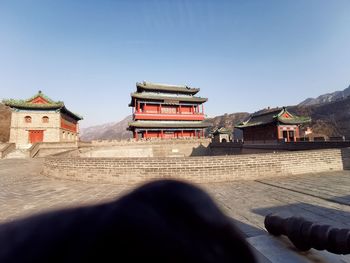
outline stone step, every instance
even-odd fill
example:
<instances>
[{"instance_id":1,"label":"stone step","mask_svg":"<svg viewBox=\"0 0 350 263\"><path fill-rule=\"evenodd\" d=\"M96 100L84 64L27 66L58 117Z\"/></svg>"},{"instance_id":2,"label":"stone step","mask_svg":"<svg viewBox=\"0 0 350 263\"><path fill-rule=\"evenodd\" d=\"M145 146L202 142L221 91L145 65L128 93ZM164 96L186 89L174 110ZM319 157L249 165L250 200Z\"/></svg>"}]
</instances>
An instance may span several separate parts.
<instances>
[{"instance_id":1,"label":"stone step","mask_svg":"<svg viewBox=\"0 0 350 263\"><path fill-rule=\"evenodd\" d=\"M285 237L276 237L269 235L254 236L256 237L247 238L248 243L252 246L253 250L257 256L258 262L261 263L317 263L350 263L350 255L338 255L330 253L326 251L320 251L313 249L305 252L301 252L297 250L289 240Z\"/></svg>"},{"instance_id":2,"label":"stone step","mask_svg":"<svg viewBox=\"0 0 350 263\"><path fill-rule=\"evenodd\" d=\"M17 149L16 149L5 156L5 159L24 159L28 157L28 155L27 150Z\"/></svg>"},{"instance_id":3,"label":"stone step","mask_svg":"<svg viewBox=\"0 0 350 263\"><path fill-rule=\"evenodd\" d=\"M21 149L26 150L32 147L32 144L17 144L16 147L16 149Z\"/></svg>"}]
</instances>

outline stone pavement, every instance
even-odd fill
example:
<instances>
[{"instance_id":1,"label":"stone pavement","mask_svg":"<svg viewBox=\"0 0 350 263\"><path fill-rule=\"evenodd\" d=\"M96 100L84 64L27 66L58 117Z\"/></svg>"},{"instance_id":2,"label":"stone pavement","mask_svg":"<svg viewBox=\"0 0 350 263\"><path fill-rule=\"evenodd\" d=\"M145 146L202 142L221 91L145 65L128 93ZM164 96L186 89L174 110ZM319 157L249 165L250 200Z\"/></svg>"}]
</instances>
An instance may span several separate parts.
<instances>
[{"instance_id":1,"label":"stone pavement","mask_svg":"<svg viewBox=\"0 0 350 263\"><path fill-rule=\"evenodd\" d=\"M261 235L266 235L263 224L265 215L272 212L277 212L283 215L298 215L323 224L331 224L337 227L343 227L350 228L350 171L311 174L285 177L277 177L252 181L240 181L199 185L209 192L219 205L235 222L248 238L255 238ZM27 160L10 159L12 160L0 160L0 223L35 213L65 207L71 207L96 203L115 198L129 191L134 186L128 186L108 184L99 184L86 182L62 180L46 177L40 174L43 161L39 159Z\"/></svg>"}]
</instances>

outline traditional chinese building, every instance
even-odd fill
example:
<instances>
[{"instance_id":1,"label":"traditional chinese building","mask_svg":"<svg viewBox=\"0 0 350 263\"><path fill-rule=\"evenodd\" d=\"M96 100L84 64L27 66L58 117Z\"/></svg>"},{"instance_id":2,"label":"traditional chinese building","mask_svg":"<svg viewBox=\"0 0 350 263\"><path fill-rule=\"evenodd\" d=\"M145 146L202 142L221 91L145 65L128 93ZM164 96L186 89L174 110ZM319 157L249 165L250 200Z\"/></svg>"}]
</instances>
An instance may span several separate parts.
<instances>
[{"instance_id":1,"label":"traditional chinese building","mask_svg":"<svg viewBox=\"0 0 350 263\"><path fill-rule=\"evenodd\" d=\"M247 121L242 122L235 126L237 128L243 130L243 138L245 142L269 142L278 141L293 142L297 141L300 137L300 133L299 129L301 124L306 123L312 120L308 117L304 117L296 116L287 111L285 107L281 108L267 109L259 111L251 115Z\"/></svg>"},{"instance_id":2,"label":"traditional chinese building","mask_svg":"<svg viewBox=\"0 0 350 263\"><path fill-rule=\"evenodd\" d=\"M38 142L74 142L78 140L78 132L79 134L78 121L83 118L70 111L65 107L64 103L59 101L57 102L52 100L39 91L36 95L26 100L5 100L4 103L11 108L12 112L11 118L10 139L10 143L16 143L16 146L32 144Z\"/></svg>"},{"instance_id":3,"label":"traditional chinese building","mask_svg":"<svg viewBox=\"0 0 350 263\"><path fill-rule=\"evenodd\" d=\"M232 131L223 127L216 129L212 132L213 139L212 137L212 142L217 143L228 142L232 141Z\"/></svg>"},{"instance_id":4,"label":"traditional chinese building","mask_svg":"<svg viewBox=\"0 0 350 263\"><path fill-rule=\"evenodd\" d=\"M195 96L199 91L199 89L184 86L157 84L146 82L136 84L137 91L131 94L131 101L129 105L133 110L133 120L129 125L128 129L132 131L134 139L143 138L165 138L204 137L204 131L209 125L203 122L205 118L203 104L208 99Z\"/></svg>"}]
</instances>

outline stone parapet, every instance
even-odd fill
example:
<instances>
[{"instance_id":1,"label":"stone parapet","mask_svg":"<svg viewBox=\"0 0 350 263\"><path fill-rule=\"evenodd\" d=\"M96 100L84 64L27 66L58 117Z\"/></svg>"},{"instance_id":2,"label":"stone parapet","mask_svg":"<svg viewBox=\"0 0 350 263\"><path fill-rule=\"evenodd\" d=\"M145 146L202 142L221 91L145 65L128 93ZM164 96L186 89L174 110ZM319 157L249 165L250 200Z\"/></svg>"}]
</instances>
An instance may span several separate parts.
<instances>
[{"instance_id":1,"label":"stone parapet","mask_svg":"<svg viewBox=\"0 0 350 263\"><path fill-rule=\"evenodd\" d=\"M207 183L231 181L242 179L255 179L264 177L293 175L318 172L337 171L350 168L350 148L339 149L317 150L312 151L238 155L224 156L184 157L176 158L163 158L159 157L151 158L56 158L50 157L45 160L45 164L43 170L43 174L50 176L68 179L98 182L111 182L121 184L135 184L150 180L164 178L171 178L185 180L197 183Z\"/></svg>"},{"instance_id":2,"label":"stone parapet","mask_svg":"<svg viewBox=\"0 0 350 263\"><path fill-rule=\"evenodd\" d=\"M78 143L84 146L89 145L87 144L94 146L113 146L134 145L148 145L161 144L165 145L172 144L189 144L200 143L208 145L211 141L211 139L207 138L186 138L166 139L153 138L151 139L142 139L134 140L136 139L122 140L95 140L91 141L91 143L84 142L80 142Z\"/></svg>"},{"instance_id":3,"label":"stone parapet","mask_svg":"<svg viewBox=\"0 0 350 263\"><path fill-rule=\"evenodd\" d=\"M0 144L0 159L5 158L7 154L8 155L11 152L15 150L16 146L14 143L4 143Z\"/></svg>"}]
</instances>

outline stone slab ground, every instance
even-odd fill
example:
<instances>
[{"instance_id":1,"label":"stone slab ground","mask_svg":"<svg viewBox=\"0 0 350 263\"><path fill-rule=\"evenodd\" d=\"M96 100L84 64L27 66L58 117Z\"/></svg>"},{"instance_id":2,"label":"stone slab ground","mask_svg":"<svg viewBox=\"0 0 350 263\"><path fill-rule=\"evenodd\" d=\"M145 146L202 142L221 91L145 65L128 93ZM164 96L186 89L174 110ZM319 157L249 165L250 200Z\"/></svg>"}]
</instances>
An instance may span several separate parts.
<instances>
[{"instance_id":1,"label":"stone slab ground","mask_svg":"<svg viewBox=\"0 0 350 263\"><path fill-rule=\"evenodd\" d=\"M294 250L287 240L269 236L263 226L264 217L271 212L277 212L283 215L303 216L307 219L324 224L330 224L337 227L350 228L350 171L339 171L341 172L319 173L285 177L279 177L257 180L247 180L224 183L206 184L198 185L211 194L218 204L232 219L243 232L249 242L254 248L261 262L301 262L350 262L350 256L336 256L326 252L320 252L313 250L307 253L300 253ZM134 187L119 185L62 180L41 175L43 160L39 159L25 160L13 159L0 161L0 223L12 220L32 214L54 209L92 204L110 200L126 193Z\"/></svg>"}]
</instances>

